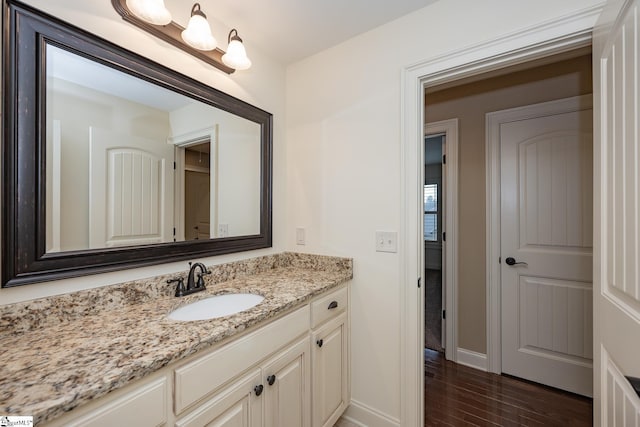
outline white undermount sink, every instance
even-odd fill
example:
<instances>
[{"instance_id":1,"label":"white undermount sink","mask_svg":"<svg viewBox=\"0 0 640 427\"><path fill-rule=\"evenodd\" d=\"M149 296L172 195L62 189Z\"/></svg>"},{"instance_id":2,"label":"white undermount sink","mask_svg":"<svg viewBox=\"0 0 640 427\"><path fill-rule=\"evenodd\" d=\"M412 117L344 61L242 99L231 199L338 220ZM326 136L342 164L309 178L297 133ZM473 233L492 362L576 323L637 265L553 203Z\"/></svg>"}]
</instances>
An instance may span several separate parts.
<instances>
[{"instance_id":1,"label":"white undermount sink","mask_svg":"<svg viewBox=\"0 0 640 427\"><path fill-rule=\"evenodd\" d=\"M169 313L168 317L173 320L186 321L207 320L235 314L253 307L264 300L263 296L254 294L243 293L239 294L226 294L214 296L188 304Z\"/></svg>"}]
</instances>

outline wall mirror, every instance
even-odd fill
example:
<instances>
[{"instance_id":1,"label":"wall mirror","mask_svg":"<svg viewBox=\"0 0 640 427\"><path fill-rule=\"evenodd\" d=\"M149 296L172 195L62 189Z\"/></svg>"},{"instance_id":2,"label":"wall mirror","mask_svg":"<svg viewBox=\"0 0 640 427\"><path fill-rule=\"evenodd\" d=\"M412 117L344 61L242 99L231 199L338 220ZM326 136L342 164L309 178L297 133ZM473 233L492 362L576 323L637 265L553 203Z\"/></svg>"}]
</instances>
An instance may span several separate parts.
<instances>
[{"instance_id":1,"label":"wall mirror","mask_svg":"<svg viewBox=\"0 0 640 427\"><path fill-rule=\"evenodd\" d=\"M271 247L271 176L272 118L271 114L132 53L23 4L11 0L6 2L4 50L4 96L3 246L2 287L12 286L183 259Z\"/></svg>"}]
</instances>

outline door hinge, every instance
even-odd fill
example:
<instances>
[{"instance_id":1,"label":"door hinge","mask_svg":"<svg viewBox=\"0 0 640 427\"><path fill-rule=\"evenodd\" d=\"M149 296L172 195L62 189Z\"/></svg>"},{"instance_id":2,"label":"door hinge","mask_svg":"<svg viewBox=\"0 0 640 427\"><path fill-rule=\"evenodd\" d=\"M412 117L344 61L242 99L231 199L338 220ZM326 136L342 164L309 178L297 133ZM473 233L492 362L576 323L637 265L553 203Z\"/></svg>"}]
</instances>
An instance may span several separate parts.
<instances>
[{"instance_id":1,"label":"door hinge","mask_svg":"<svg viewBox=\"0 0 640 427\"><path fill-rule=\"evenodd\" d=\"M446 319L446 310L443 310L442 313L442 319Z\"/></svg>"},{"instance_id":2,"label":"door hinge","mask_svg":"<svg viewBox=\"0 0 640 427\"><path fill-rule=\"evenodd\" d=\"M176 170L177 168L176 162L174 160L173 165L173 169Z\"/></svg>"},{"instance_id":3,"label":"door hinge","mask_svg":"<svg viewBox=\"0 0 640 427\"><path fill-rule=\"evenodd\" d=\"M501 264L501 258L500 256L498 260L499 264Z\"/></svg>"},{"instance_id":4,"label":"door hinge","mask_svg":"<svg viewBox=\"0 0 640 427\"><path fill-rule=\"evenodd\" d=\"M442 240L445 241L446 241L446 232L443 232L442 235Z\"/></svg>"},{"instance_id":5,"label":"door hinge","mask_svg":"<svg viewBox=\"0 0 640 427\"><path fill-rule=\"evenodd\" d=\"M442 163L445 164L446 164L446 155L443 155Z\"/></svg>"},{"instance_id":6,"label":"door hinge","mask_svg":"<svg viewBox=\"0 0 640 427\"><path fill-rule=\"evenodd\" d=\"M418 278L417 285L419 289L421 286L421 278Z\"/></svg>"}]
</instances>

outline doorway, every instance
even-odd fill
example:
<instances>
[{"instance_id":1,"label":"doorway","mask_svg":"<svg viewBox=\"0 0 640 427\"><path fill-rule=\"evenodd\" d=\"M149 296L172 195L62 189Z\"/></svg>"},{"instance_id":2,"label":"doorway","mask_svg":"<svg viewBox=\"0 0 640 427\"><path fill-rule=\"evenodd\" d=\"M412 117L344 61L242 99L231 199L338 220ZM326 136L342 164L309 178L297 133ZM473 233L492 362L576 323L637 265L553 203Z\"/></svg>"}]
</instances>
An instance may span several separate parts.
<instances>
[{"instance_id":1,"label":"doorway","mask_svg":"<svg viewBox=\"0 0 640 427\"><path fill-rule=\"evenodd\" d=\"M184 154L184 226L185 240L207 240L211 238L211 211L210 206L211 182L210 141L191 145L185 148Z\"/></svg>"},{"instance_id":2,"label":"doorway","mask_svg":"<svg viewBox=\"0 0 640 427\"><path fill-rule=\"evenodd\" d=\"M555 99L591 93L591 60L589 47L546 58L541 62L532 62L496 72L426 88L424 117L425 121L442 120L454 117L458 118L460 125L459 133L460 157L458 190L460 195L459 233L455 236L458 240L460 267L457 271L458 276L457 321L457 343L452 360L480 369L501 373L501 365L494 371L490 363L492 350L492 316L501 314L488 304L495 296L493 288L489 286L495 279L487 279L487 273L494 261L487 259L487 224L495 217L484 212L488 204L487 181L485 165L486 151L485 142L486 138L485 115L490 112Z\"/></svg>"},{"instance_id":3,"label":"doorway","mask_svg":"<svg viewBox=\"0 0 640 427\"><path fill-rule=\"evenodd\" d=\"M442 235L443 213L443 155L445 147L446 133L426 134L424 146L424 184L423 188L424 222L423 227L425 264L425 348L440 352L444 352L444 313L443 270L443 246Z\"/></svg>"},{"instance_id":4,"label":"doorway","mask_svg":"<svg viewBox=\"0 0 640 427\"><path fill-rule=\"evenodd\" d=\"M424 101L425 90L477 75L573 50L591 47L593 22L602 10L602 6L592 8L580 15L569 15L529 28L522 32L448 53L442 56L407 66L403 71L403 93L402 112L403 147L402 158L403 170L401 184L403 199L401 216L405 253L400 266L400 274L403 285L400 291L403 304L401 361L405 372L401 393L405 397L402 412L402 424L417 425L424 420L424 384L423 315L424 309L423 290L412 286L423 273L422 249L416 250L422 246L422 200L415 197L422 192L422 156L416 157L416 152L421 154L424 135L425 106ZM492 336L488 336L487 348L495 348ZM480 354L478 360L489 366L485 355ZM491 319L486 319L487 324L491 324Z\"/></svg>"}]
</instances>

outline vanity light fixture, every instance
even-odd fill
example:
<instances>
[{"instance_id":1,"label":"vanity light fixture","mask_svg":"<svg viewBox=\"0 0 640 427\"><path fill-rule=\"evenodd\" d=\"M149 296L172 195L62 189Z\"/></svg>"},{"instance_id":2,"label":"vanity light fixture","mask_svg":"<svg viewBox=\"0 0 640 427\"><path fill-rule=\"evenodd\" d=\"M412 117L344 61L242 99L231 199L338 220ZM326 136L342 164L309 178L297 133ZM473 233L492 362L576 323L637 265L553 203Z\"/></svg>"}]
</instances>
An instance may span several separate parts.
<instances>
[{"instance_id":1,"label":"vanity light fixture","mask_svg":"<svg viewBox=\"0 0 640 427\"><path fill-rule=\"evenodd\" d=\"M227 53L216 46L216 41L211 33L211 29L201 8L199 3L194 4L191 11L191 17L186 29L170 19L172 14L164 7L164 0L111 0L112 6L124 20L212 65L228 74L232 73L236 70L245 70L251 66L251 62L247 56L246 51L236 29L231 30L228 37L229 44Z\"/></svg>"}]
</instances>

